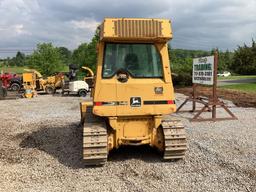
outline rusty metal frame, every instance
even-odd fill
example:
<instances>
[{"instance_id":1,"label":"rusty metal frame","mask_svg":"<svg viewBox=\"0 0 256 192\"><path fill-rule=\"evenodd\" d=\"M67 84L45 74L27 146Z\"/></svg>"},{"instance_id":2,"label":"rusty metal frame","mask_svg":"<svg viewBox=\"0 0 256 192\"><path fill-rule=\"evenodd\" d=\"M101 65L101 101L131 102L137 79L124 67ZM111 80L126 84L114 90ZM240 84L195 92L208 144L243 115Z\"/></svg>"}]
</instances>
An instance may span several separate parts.
<instances>
[{"instance_id":1,"label":"rusty metal frame","mask_svg":"<svg viewBox=\"0 0 256 192\"><path fill-rule=\"evenodd\" d=\"M230 120L235 120L239 119L228 109L224 102L220 101L217 95L217 77L218 59L218 55L217 51L215 51L214 56L214 76L212 90L212 99L210 100L209 98L205 99L201 97L198 96L196 90L197 84L193 84L193 90L192 95L189 96L178 108L176 112L193 112L197 112L193 118L189 121L195 121L199 122L204 121L211 121ZM223 108L230 116L230 117L221 118L217 118L216 115L216 111L217 107ZM192 103L192 110L183 110L181 111L181 108L189 101L193 102ZM212 112L212 117L210 118L203 118L199 116L205 111ZM200 110L196 110L196 103L200 103L204 105ZM208 100L208 102L207 102L203 100Z\"/></svg>"}]
</instances>

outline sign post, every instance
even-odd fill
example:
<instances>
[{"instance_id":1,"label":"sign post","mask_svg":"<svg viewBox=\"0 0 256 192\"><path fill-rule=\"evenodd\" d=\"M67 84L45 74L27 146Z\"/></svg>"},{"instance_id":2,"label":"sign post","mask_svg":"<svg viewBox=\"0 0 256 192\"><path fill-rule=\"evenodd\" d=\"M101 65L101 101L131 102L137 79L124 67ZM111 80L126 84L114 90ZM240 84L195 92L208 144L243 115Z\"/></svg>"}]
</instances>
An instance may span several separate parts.
<instances>
[{"instance_id":1,"label":"sign post","mask_svg":"<svg viewBox=\"0 0 256 192\"><path fill-rule=\"evenodd\" d=\"M214 74L213 79L214 77L213 82L213 99L212 114L212 119L216 119L216 104L218 100L217 95L217 77L218 61L218 54L216 50L214 53Z\"/></svg>"},{"instance_id":2,"label":"sign post","mask_svg":"<svg viewBox=\"0 0 256 192\"><path fill-rule=\"evenodd\" d=\"M192 95L187 98L178 108L176 112L188 112L186 111L180 111L180 109L189 101L193 102L192 103L192 110L189 110L189 112L197 112L193 118L192 117L191 121L208 121L229 120L233 120L238 118L225 106L224 102L223 102L218 99L217 92L217 80L218 58L218 53L216 50L213 56L197 58L193 59L193 72L192 77L193 87ZM212 87L212 96L210 99L208 98L199 97L196 91L197 86L198 84L205 85L211 85ZM221 118L217 118L217 106L218 106L224 109L231 117ZM212 114L211 118L204 118L200 117L201 114L206 111L212 112ZM204 105L203 106L200 110L196 110L196 103L200 103Z\"/></svg>"}]
</instances>

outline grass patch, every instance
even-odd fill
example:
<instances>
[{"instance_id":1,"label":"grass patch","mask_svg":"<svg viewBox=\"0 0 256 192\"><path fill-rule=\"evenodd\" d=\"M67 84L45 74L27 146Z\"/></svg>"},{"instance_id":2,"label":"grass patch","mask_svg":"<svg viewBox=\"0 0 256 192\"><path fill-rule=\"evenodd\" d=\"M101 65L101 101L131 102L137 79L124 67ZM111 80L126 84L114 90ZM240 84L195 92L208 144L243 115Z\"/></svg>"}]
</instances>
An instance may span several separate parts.
<instances>
[{"instance_id":1,"label":"grass patch","mask_svg":"<svg viewBox=\"0 0 256 192\"><path fill-rule=\"evenodd\" d=\"M256 83L246 83L244 84L240 84L228 85L222 86L219 88L226 89L230 89L239 91L243 92L256 93Z\"/></svg>"},{"instance_id":2,"label":"grass patch","mask_svg":"<svg viewBox=\"0 0 256 192\"><path fill-rule=\"evenodd\" d=\"M29 69L29 67L23 66L22 67L14 66L9 67L3 66L5 67L0 66L0 72L3 70L4 73L10 73L21 74L27 71L24 71L24 69ZM61 72L67 72L69 71L69 67L68 66L64 66L60 71Z\"/></svg>"},{"instance_id":3,"label":"grass patch","mask_svg":"<svg viewBox=\"0 0 256 192\"><path fill-rule=\"evenodd\" d=\"M68 72L69 70L69 66L64 65L62 69L61 68L60 72ZM255 75L255 77L256 77L256 76Z\"/></svg>"},{"instance_id":4,"label":"grass patch","mask_svg":"<svg viewBox=\"0 0 256 192\"><path fill-rule=\"evenodd\" d=\"M28 67L23 67L25 66L21 67L15 66L9 67L3 66L5 67L0 67L0 71L3 71L5 73L11 73L22 74L24 71L25 73L24 69L28 69Z\"/></svg>"},{"instance_id":5,"label":"grass patch","mask_svg":"<svg viewBox=\"0 0 256 192\"><path fill-rule=\"evenodd\" d=\"M218 80L234 80L245 79L252 78L256 78L256 75L247 75L243 76L234 76L222 77L218 77Z\"/></svg>"}]
</instances>

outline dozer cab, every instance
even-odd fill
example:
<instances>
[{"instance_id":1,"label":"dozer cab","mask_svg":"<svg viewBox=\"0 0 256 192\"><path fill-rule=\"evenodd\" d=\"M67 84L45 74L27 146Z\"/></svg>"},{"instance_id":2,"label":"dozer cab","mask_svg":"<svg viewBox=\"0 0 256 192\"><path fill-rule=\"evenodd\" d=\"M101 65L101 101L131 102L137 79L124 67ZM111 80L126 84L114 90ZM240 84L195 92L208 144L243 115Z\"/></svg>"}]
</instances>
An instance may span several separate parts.
<instances>
[{"instance_id":1,"label":"dozer cab","mask_svg":"<svg viewBox=\"0 0 256 192\"><path fill-rule=\"evenodd\" d=\"M171 24L169 20L159 19L113 18L106 18L100 26L100 40L98 44L97 70L95 80L95 86L93 89L93 102L84 102L80 103L81 111L81 122L83 126L83 158L86 165L103 165L107 160L108 154L112 149L116 149L123 145L149 145L158 149L162 154L164 160L179 159L183 159L187 148L186 136L184 128L180 121L171 119L169 114L176 112L174 92L171 76L167 44L172 37Z\"/></svg>"}]
</instances>

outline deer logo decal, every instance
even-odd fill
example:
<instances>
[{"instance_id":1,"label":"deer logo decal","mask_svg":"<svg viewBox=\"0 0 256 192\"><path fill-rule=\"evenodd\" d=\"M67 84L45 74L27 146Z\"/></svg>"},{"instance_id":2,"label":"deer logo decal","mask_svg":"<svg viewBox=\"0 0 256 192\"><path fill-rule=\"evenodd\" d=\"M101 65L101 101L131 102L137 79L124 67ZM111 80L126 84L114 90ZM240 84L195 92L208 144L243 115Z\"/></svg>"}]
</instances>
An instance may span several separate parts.
<instances>
[{"instance_id":1,"label":"deer logo decal","mask_svg":"<svg viewBox=\"0 0 256 192\"><path fill-rule=\"evenodd\" d=\"M141 105L141 98L139 97L131 97L130 100L130 106L133 107L140 107Z\"/></svg>"}]
</instances>

